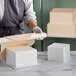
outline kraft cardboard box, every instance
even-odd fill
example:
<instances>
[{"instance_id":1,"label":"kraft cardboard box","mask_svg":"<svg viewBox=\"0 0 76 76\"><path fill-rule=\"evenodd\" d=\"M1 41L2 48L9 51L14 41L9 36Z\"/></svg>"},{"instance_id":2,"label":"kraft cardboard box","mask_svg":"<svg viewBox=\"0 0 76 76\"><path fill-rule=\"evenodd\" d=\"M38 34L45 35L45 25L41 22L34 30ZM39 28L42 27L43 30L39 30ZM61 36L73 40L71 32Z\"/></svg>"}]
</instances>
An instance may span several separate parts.
<instances>
[{"instance_id":1,"label":"kraft cardboard box","mask_svg":"<svg viewBox=\"0 0 76 76\"><path fill-rule=\"evenodd\" d=\"M76 13L76 9L70 8L54 8L50 13L50 22L56 24L73 24L76 19L76 15L75 17Z\"/></svg>"},{"instance_id":2,"label":"kraft cardboard box","mask_svg":"<svg viewBox=\"0 0 76 76\"><path fill-rule=\"evenodd\" d=\"M60 36L65 37L75 37L76 35L76 25L72 24L64 24L66 25L62 24L54 24L48 23L47 26L47 32L48 36L57 36L62 37Z\"/></svg>"}]
</instances>

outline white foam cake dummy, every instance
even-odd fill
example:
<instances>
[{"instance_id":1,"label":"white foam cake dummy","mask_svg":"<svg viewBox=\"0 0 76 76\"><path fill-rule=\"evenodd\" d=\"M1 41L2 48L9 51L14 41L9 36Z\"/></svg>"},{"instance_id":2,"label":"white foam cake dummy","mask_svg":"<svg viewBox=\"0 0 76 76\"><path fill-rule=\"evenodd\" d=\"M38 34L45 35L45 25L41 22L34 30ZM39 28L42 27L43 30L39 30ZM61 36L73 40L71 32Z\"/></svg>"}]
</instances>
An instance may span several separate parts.
<instances>
[{"instance_id":1,"label":"white foam cake dummy","mask_svg":"<svg viewBox=\"0 0 76 76\"><path fill-rule=\"evenodd\" d=\"M9 48L6 49L6 62L10 67L14 68L14 69L27 67L32 66L38 65L37 58L37 49L27 46L21 46L19 47L18 45L17 47L13 47Z\"/></svg>"},{"instance_id":2,"label":"white foam cake dummy","mask_svg":"<svg viewBox=\"0 0 76 76\"><path fill-rule=\"evenodd\" d=\"M20 46L31 46L35 43L35 39L42 38L46 38L47 37L46 33L38 34L32 33L28 33L30 34L23 34L10 36L5 36L7 37L0 38L0 50L1 52L0 53L2 57L3 60L6 61L6 48Z\"/></svg>"}]
</instances>

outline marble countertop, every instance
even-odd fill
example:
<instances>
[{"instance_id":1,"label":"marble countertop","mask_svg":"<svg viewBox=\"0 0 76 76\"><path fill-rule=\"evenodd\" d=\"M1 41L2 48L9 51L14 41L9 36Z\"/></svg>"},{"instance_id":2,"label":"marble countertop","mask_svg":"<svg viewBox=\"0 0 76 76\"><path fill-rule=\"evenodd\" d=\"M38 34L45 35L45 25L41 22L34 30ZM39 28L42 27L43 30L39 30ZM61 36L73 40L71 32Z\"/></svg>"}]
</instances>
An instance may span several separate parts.
<instances>
[{"instance_id":1,"label":"marble countertop","mask_svg":"<svg viewBox=\"0 0 76 76\"><path fill-rule=\"evenodd\" d=\"M30 67L28 67L20 69L13 69L6 64L1 60L0 61L0 76L7 76L5 75L10 76L76 76L76 51L71 51L71 57L70 61L66 63L56 62L49 62L47 59L47 52L38 52L38 61L39 65Z\"/></svg>"}]
</instances>

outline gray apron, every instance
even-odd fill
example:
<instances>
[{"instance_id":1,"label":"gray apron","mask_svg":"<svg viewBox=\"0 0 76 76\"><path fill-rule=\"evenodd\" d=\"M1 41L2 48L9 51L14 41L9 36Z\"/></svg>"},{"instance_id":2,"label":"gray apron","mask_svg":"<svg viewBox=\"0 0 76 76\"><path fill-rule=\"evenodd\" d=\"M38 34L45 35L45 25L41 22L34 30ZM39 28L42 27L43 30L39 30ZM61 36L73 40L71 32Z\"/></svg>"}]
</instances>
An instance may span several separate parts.
<instances>
[{"instance_id":1,"label":"gray apron","mask_svg":"<svg viewBox=\"0 0 76 76\"><path fill-rule=\"evenodd\" d=\"M13 35L20 34L24 33L24 28L22 24L21 24L23 20L25 9L24 11L25 6L23 1L21 0L4 0L4 15L2 19L2 21L0 21L0 37L8 36Z\"/></svg>"}]
</instances>

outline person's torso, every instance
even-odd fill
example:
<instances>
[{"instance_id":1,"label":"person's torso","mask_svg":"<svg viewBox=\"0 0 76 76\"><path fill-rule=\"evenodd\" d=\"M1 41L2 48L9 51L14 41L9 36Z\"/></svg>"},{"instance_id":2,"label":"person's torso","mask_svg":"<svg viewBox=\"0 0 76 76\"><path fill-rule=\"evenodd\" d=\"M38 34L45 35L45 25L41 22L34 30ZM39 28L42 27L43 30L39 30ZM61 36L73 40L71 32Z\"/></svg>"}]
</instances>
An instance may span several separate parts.
<instances>
[{"instance_id":1,"label":"person's torso","mask_svg":"<svg viewBox=\"0 0 76 76\"><path fill-rule=\"evenodd\" d=\"M23 0L4 0L4 13L3 17L1 21L2 26L7 26L5 27L10 26L14 27L19 25L20 25L20 24L23 20L24 12L24 8L25 8ZM1 25L0 24L0 26L1 26Z\"/></svg>"},{"instance_id":2,"label":"person's torso","mask_svg":"<svg viewBox=\"0 0 76 76\"><path fill-rule=\"evenodd\" d=\"M25 4L24 4L23 0L3 0L5 1L0 4L1 6L0 7L3 7L3 10L2 10L0 14L1 14L0 25L0 32L1 30L0 34L1 36L0 37L3 36L12 35L22 33L24 32L22 30L24 29L22 25L21 24L23 20L25 8ZM3 5L4 5L5 6L3 6Z\"/></svg>"}]
</instances>

